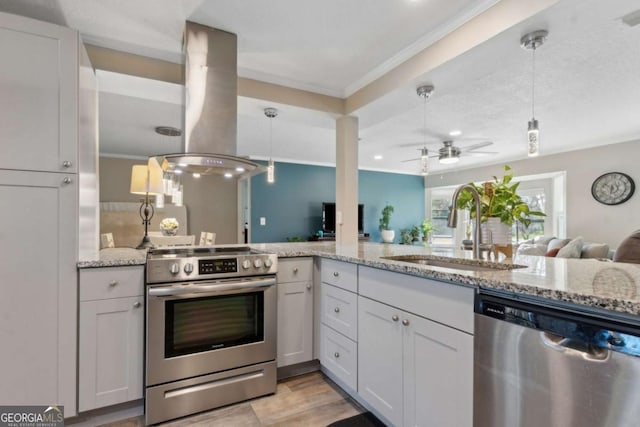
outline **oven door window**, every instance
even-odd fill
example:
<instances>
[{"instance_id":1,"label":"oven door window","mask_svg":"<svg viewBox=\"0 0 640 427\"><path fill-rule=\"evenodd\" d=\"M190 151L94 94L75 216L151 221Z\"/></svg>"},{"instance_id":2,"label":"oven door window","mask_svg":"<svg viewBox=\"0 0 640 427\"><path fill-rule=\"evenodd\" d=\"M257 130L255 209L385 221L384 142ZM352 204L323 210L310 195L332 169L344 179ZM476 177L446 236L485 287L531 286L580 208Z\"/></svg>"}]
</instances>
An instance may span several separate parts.
<instances>
[{"instance_id":1,"label":"oven door window","mask_svg":"<svg viewBox=\"0 0 640 427\"><path fill-rule=\"evenodd\" d=\"M264 341L264 292L257 292L219 296L173 300L165 302L165 357L167 358Z\"/></svg>"}]
</instances>

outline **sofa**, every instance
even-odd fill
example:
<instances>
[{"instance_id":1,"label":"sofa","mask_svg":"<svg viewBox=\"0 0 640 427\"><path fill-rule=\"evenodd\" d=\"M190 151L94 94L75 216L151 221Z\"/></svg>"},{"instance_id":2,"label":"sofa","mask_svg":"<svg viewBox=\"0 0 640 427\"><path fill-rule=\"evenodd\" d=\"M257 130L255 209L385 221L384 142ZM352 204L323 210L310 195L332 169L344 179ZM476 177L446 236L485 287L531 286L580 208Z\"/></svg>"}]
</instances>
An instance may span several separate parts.
<instances>
[{"instance_id":1,"label":"sofa","mask_svg":"<svg viewBox=\"0 0 640 427\"><path fill-rule=\"evenodd\" d=\"M532 255L563 258L585 258L606 259L613 260L615 252L609 248L608 244L602 243L585 242L582 237L570 238L561 238L545 236L539 236L535 238L519 244L516 253L523 255Z\"/></svg>"}]
</instances>

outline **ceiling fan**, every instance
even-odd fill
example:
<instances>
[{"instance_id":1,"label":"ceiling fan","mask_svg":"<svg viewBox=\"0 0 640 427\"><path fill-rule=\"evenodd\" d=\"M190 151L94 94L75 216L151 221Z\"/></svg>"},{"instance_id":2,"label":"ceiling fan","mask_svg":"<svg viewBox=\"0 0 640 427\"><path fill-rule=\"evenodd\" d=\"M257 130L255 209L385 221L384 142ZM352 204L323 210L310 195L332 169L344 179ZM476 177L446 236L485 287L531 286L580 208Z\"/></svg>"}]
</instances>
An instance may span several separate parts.
<instances>
[{"instance_id":1,"label":"ceiling fan","mask_svg":"<svg viewBox=\"0 0 640 427\"><path fill-rule=\"evenodd\" d=\"M438 154L430 155L426 147L420 148L421 156L417 158L402 160L402 162L417 161L417 160L424 161L428 158L438 158L441 164L449 164L456 163L461 156L481 156L493 154L498 154L497 152L481 151L476 151L482 148L492 145L493 141L486 141L464 147L457 147L452 140L446 140L442 142L443 146L438 150Z\"/></svg>"}]
</instances>

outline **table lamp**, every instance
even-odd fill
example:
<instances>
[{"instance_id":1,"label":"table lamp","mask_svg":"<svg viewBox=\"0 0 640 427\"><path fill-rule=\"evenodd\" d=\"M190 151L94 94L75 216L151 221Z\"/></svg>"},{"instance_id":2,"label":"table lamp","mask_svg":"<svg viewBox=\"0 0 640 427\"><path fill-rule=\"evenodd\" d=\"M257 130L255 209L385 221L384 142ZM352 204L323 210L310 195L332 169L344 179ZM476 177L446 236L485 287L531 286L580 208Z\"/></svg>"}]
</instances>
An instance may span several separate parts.
<instances>
[{"instance_id":1,"label":"table lamp","mask_svg":"<svg viewBox=\"0 0 640 427\"><path fill-rule=\"evenodd\" d=\"M149 200L149 195L163 194L162 170L158 163L153 158L149 160L148 165L134 165L132 169L130 193L144 195L144 199L141 200L141 204L139 212L144 228L144 235L142 240L136 249L144 249L154 247L148 236L148 228L150 221L154 214L154 209Z\"/></svg>"}]
</instances>

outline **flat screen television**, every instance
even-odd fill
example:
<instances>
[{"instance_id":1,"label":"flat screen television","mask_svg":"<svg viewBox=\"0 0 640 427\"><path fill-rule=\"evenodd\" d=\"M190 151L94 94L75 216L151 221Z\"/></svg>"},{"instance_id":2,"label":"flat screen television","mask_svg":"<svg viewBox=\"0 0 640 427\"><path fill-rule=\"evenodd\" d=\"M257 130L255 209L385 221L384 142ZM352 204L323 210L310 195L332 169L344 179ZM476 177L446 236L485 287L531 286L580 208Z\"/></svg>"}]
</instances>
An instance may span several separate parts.
<instances>
[{"instance_id":1,"label":"flat screen television","mask_svg":"<svg viewBox=\"0 0 640 427\"><path fill-rule=\"evenodd\" d=\"M331 202L322 202L322 228L324 233L335 233L336 227L336 204ZM358 234L364 234L364 205L359 203L358 208Z\"/></svg>"}]
</instances>

